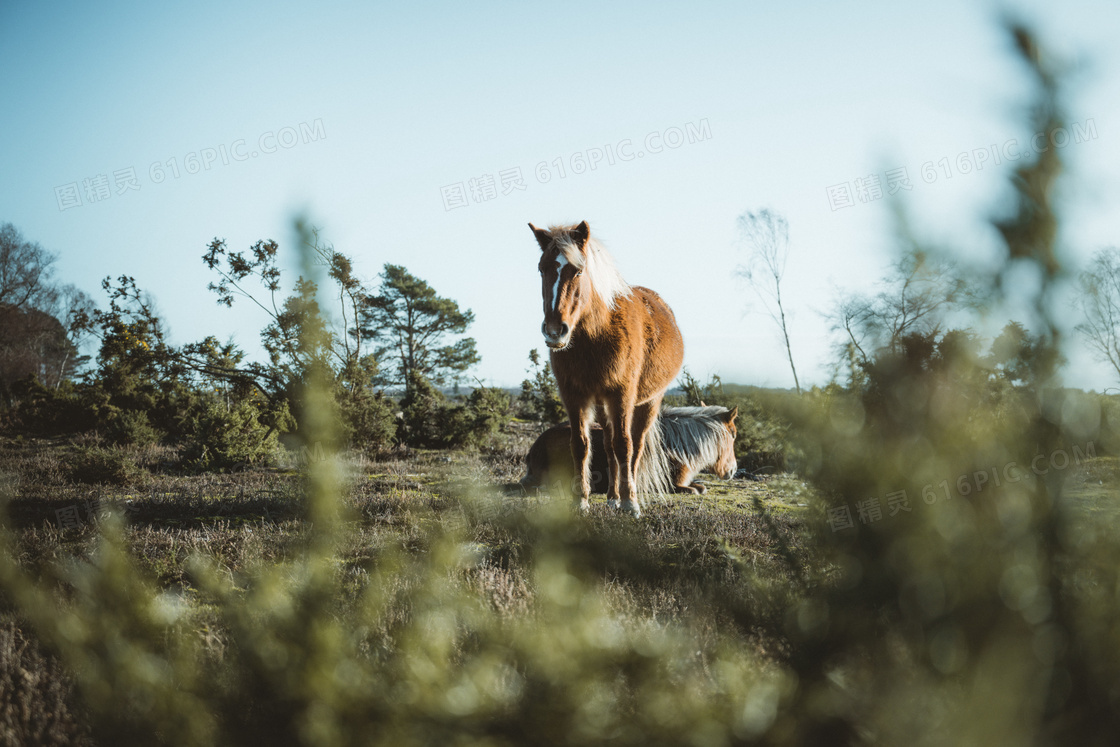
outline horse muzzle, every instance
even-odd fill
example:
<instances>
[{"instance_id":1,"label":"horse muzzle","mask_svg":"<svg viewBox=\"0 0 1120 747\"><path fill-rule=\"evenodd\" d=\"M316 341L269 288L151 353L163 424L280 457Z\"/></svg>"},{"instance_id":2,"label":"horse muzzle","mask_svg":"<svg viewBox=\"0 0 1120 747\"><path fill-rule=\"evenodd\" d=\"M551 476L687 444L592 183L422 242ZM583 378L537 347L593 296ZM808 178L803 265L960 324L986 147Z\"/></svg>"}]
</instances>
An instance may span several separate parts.
<instances>
[{"instance_id":1,"label":"horse muzzle","mask_svg":"<svg viewBox=\"0 0 1120 747\"><path fill-rule=\"evenodd\" d=\"M547 321L542 324L542 332L547 346L552 349L560 349L565 347L569 344L571 337L571 330L568 324L561 322L557 324L551 324Z\"/></svg>"}]
</instances>

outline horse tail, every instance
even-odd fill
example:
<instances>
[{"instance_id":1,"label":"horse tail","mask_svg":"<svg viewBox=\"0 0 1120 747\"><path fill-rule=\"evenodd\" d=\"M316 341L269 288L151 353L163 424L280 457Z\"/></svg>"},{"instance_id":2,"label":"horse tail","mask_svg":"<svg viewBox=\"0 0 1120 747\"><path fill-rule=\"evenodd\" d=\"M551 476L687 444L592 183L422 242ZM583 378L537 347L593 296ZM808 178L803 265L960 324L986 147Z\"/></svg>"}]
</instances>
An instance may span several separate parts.
<instances>
[{"instance_id":1,"label":"horse tail","mask_svg":"<svg viewBox=\"0 0 1120 747\"><path fill-rule=\"evenodd\" d=\"M647 432L642 455L636 466L635 489L640 496L646 497L671 492L671 466L669 453L665 441L663 428L665 424L659 412L652 425Z\"/></svg>"}]
</instances>

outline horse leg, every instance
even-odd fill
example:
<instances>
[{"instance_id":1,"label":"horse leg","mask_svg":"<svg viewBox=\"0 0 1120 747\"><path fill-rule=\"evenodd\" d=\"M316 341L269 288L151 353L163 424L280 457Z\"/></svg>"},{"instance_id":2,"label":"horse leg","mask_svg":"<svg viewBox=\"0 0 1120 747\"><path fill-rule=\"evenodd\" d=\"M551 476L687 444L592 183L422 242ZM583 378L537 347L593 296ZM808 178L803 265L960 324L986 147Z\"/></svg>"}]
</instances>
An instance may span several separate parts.
<instances>
[{"instance_id":1,"label":"horse leg","mask_svg":"<svg viewBox=\"0 0 1120 747\"><path fill-rule=\"evenodd\" d=\"M636 498L633 465L634 444L632 427L634 414L633 400L624 396L617 399L617 403L612 403L610 414L614 430L613 448L617 470L617 478L612 478L612 482L617 482L621 509L636 516L640 516L640 508Z\"/></svg>"},{"instance_id":2,"label":"horse leg","mask_svg":"<svg viewBox=\"0 0 1120 747\"><path fill-rule=\"evenodd\" d=\"M681 464L673 471L672 478L672 483L674 492L680 494L695 494L702 491L695 490L695 484L691 481L694 475L691 469L685 464Z\"/></svg>"},{"instance_id":3,"label":"horse leg","mask_svg":"<svg viewBox=\"0 0 1120 747\"><path fill-rule=\"evenodd\" d=\"M615 445L616 431L614 420L607 414L599 419L603 429L603 443L607 458L608 475L606 474L608 507L613 508L619 508L619 486L620 472L618 458Z\"/></svg>"},{"instance_id":4,"label":"horse leg","mask_svg":"<svg viewBox=\"0 0 1120 747\"><path fill-rule=\"evenodd\" d=\"M577 507L582 511L587 511L589 507L590 481L590 423L585 409L581 408L569 413L571 424L571 453L573 462L579 481L579 492L575 497Z\"/></svg>"},{"instance_id":5,"label":"horse leg","mask_svg":"<svg viewBox=\"0 0 1120 747\"><path fill-rule=\"evenodd\" d=\"M633 446L630 456L629 471L631 476L637 475L637 466L644 452L646 436L650 429L654 425L660 405L661 397L657 397L645 403L637 405L633 408L631 424L631 438ZM633 512L636 516L640 513L637 509L638 499L632 486L631 492L635 508Z\"/></svg>"}]
</instances>

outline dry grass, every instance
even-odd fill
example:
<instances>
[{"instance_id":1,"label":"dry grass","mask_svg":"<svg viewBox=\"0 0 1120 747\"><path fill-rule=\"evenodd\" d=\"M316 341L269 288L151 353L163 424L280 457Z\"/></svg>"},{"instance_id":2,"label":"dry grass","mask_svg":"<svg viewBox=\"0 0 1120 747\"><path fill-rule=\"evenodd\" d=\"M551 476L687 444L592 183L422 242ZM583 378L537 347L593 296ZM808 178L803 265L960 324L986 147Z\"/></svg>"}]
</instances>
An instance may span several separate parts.
<instances>
[{"instance_id":1,"label":"dry grass","mask_svg":"<svg viewBox=\"0 0 1120 747\"><path fill-rule=\"evenodd\" d=\"M55 658L44 653L38 643L24 632L17 621L9 617L0 624L0 745L85 745L93 743L69 678Z\"/></svg>"},{"instance_id":2,"label":"dry grass","mask_svg":"<svg viewBox=\"0 0 1120 747\"><path fill-rule=\"evenodd\" d=\"M143 477L127 485L92 485L68 481L68 462L78 450L103 447L96 443L8 441L0 445L0 466L11 498L7 507L18 564L40 576L57 563L91 561L98 545L98 516L111 509L127 517L126 543L139 568L160 587L199 602L188 569L192 556L209 556L236 582L257 567L295 558L305 546L304 479L297 470L255 470L232 474L185 476L160 472L166 453L121 449L117 455L134 463ZM799 548L800 511L785 492L768 490L768 482L716 481L708 498L692 496L655 501L640 522L612 513L600 499L570 541L580 550L586 572L598 578L612 611L634 626L685 626L695 638L699 657L725 631L761 614L739 615L720 598L735 599L742 567L778 580L791 575L774 542ZM351 532L337 553L348 605L356 600L381 552L391 546L424 552L433 528L459 533L478 559L457 581L463 590L482 600L499 620L531 619L537 614L531 564L536 549L547 539L525 513L537 500L499 490L522 476L524 454L536 431L521 425L508 439L476 452L406 452L375 459L359 455L349 459L346 492ZM0 676L6 684L0 730L11 743L89 744L89 731L76 704L67 674L13 618L0 631ZM408 587L401 585L391 611L368 636L368 655L391 654L394 633L411 615ZM226 633L201 604L196 631L216 663L226 654ZM782 641L755 635L758 652L780 658ZM775 537L753 506L757 498L769 506L780 537Z\"/></svg>"}]
</instances>

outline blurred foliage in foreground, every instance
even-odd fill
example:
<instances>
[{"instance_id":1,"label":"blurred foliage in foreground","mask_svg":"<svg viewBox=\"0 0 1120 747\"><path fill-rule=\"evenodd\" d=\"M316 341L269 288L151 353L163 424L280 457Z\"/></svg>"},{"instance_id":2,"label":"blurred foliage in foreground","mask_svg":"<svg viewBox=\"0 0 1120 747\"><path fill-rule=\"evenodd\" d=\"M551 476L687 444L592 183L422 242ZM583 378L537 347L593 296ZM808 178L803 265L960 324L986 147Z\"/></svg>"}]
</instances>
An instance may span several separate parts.
<instances>
[{"instance_id":1,"label":"blurred foliage in foreground","mask_svg":"<svg viewBox=\"0 0 1120 747\"><path fill-rule=\"evenodd\" d=\"M606 533L549 503L510 512L506 524L524 555L491 557L485 547L437 526L377 550L357 569L340 566L337 551L349 534L334 460L316 461L309 470L306 546L290 560L227 576L203 557L194 562L190 589L159 591L139 577L122 546L119 529L109 528L93 563L74 563L57 573L57 584L33 581L9 556L0 569L5 594L71 668L100 743L447 744L977 744L1111 744L1120 730L1120 544L1070 510L1060 491L1063 466L1087 456L1102 419L1099 409L1049 388L1060 341L1051 296L1063 278L1052 199L1060 153L1052 148L1021 164L1013 176L1014 206L995 223L1006 243L1006 260L986 282L988 307L998 310L1011 272L1033 268L1038 277L1028 370L1005 395L989 397L975 357L952 345L901 345L869 356L859 387L818 391L790 417L802 467L819 492L800 550L774 537L785 571L727 549L723 573L693 577L694 600L726 623L719 635L698 644L682 615L638 625L614 612L604 599L619 584L656 583L657 566L643 547L640 524ZM471 587L472 574L523 563L529 570L531 604L521 614L500 616ZM1063 124L1054 74L1027 32L1013 28L1015 44L1038 88L1031 127L1048 133ZM307 393L306 432L330 444L325 383ZM213 625L226 642L222 656L201 649L200 639ZM466 516L493 498L462 496Z\"/></svg>"}]
</instances>

